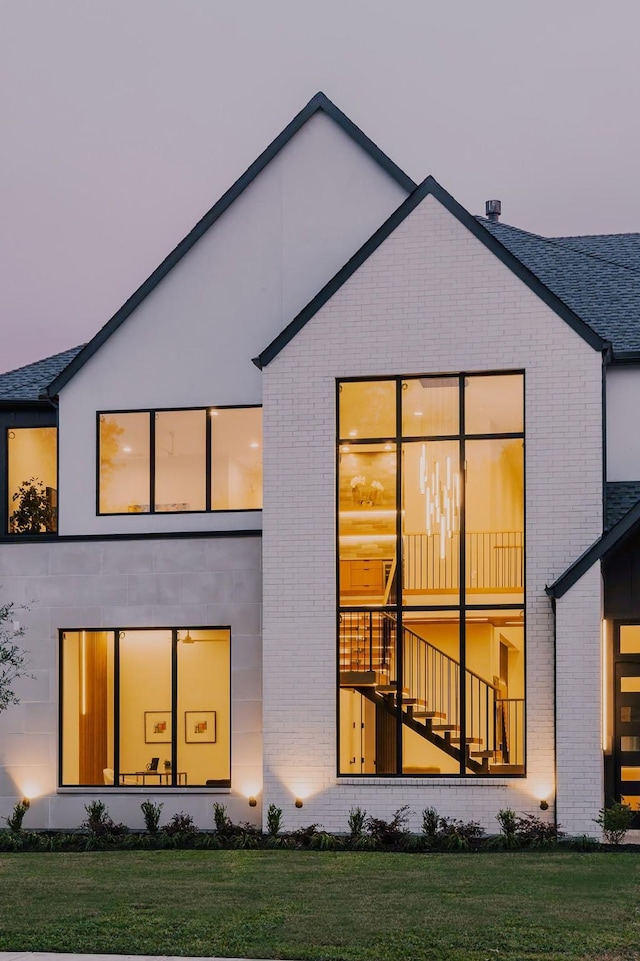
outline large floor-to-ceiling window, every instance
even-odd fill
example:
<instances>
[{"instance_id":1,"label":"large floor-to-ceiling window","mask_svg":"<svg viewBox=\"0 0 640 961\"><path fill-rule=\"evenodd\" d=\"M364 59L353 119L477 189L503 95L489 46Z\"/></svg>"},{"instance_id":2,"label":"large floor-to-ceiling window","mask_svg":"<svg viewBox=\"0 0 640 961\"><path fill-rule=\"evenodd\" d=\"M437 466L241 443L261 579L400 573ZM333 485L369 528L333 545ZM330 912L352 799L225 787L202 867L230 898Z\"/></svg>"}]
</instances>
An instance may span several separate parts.
<instances>
[{"instance_id":1,"label":"large floor-to-ceiling window","mask_svg":"<svg viewBox=\"0 0 640 961\"><path fill-rule=\"evenodd\" d=\"M524 380L522 372L347 380L338 383L338 544L339 774L450 775L524 774L525 766L524 519Z\"/></svg>"},{"instance_id":2,"label":"large floor-to-ceiling window","mask_svg":"<svg viewBox=\"0 0 640 961\"><path fill-rule=\"evenodd\" d=\"M61 634L61 784L68 786L133 786L146 787L229 786L230 778L230 633L228 629L186 629L69 630Z\"/></svg>"}]
</instances>

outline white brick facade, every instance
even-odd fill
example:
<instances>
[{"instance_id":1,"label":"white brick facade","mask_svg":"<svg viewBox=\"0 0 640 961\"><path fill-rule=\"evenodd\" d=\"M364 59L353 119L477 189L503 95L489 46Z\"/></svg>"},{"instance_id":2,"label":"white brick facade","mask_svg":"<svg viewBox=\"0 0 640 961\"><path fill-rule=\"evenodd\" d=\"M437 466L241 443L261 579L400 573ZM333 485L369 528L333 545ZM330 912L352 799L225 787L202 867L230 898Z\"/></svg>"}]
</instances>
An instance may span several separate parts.
<instances>
[{"instance_id":1,"label":"white brick facade","mask_svg":"<svg viewBox=\"0 0 640 961\"><path fill-rule=\"evenodd\" d=\"M498 808L535 811L540 797L554 795L554 643L552 610L544 589L598 537L602 529L601 358L433 197L427 197L400 225L267 367L264 376L265 501L263 537L265 802L283 806L287 824L319 821L331 830L345 830L349 808L356 804L383 818L405 803L417 814L427 805L435 805L442 814L479 820L491 831ZM527 778L494 779L336 778L335 382L342 377L500 370L525 369L526 503ZM602 761L588 736L581 754L581 771L569 768L558 783L563 821L588 830L583 808L597 803L590 793L585 801L575 796L586 777L600 784ZM597 667L589 658L580 677L581 695L597 705L600 682ZM584 610L589 638L599 630L599 584L588 580L596 595ZM559 683L573 685L566 669L558 675L558 702L565 694ZM296 795L308 797L301 813L292 806Z\"/></svg>"}]
</instances>

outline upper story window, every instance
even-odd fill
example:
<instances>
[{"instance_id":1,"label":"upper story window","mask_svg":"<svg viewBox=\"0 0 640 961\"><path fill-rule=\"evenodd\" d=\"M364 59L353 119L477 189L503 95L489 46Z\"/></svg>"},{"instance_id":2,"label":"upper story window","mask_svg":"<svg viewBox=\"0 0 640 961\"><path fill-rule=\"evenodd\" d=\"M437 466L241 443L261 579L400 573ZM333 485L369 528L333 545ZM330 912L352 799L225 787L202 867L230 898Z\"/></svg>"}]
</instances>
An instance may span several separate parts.
<instances>
[{"instance_id":1,"label":"upper story window","mask_svg":"<svg viewBox=\"0 0 640 961\"><path fill-rule=\"evenodd\" d=\"M7 455L7 502L8 534L22 535L55 533L57 529L57 428L50 427L15 427L6 431Z\"/></svg>"},{"instance_id":2,"label":"upper story window","mask_svg":"<svg viewBox=\"0 0 640 961\"><path fill-rule=\"evenodd\" d=\"M251 510L262 509L262 409L258 407L235 407L98 413L98 514L156 513Z\"/></svg>"}]
</instances>

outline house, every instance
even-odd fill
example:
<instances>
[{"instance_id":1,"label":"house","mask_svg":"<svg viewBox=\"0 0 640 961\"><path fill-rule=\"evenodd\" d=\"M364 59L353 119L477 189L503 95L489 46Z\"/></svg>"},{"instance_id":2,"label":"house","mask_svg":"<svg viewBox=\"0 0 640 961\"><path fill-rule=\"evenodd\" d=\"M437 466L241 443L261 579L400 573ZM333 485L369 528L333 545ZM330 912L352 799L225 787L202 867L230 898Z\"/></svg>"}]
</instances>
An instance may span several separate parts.
<instances>
[{"instance_id":1,"label":"house","mask_svg":"<svg viewBox=\"0 0 640 961\"><path fill-rule=\"evenodd\" d=\"M593 818L606 799L623 798L640 812L640 551L640 446L632 429L640 395L640 235L545 238L500 223L494 202L487 217L471 216L430 176L418 186L322 94L318 93L88 344L0 376L1 598L27 604L24 618L34 677L21 683L21 704L0 715L0 810L6 813L23 794L32 798L31 824L67 828L81 823L88 799L101 796L115 819L141 825L140 801L151 796L209 826L212 800L224 802L232 819L259 822L268 803L281 806L288 827L314 822L343 831L353 805L385 817L406 803L417 817L424 806L495 829L495 813L506 806L555 818L571 833L594 833Z\"/></svg>"}]
</instances>

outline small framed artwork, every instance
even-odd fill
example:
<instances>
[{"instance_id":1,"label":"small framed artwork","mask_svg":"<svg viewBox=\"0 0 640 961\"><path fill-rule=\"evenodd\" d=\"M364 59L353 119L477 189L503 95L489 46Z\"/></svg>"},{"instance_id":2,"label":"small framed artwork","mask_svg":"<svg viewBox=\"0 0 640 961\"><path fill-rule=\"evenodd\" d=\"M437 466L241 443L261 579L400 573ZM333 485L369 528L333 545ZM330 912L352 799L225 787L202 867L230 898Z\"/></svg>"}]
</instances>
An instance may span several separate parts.
<instances>
[{"instance_id":1,"label":"small framed artwork","mask_svg":"<svg viewBox=\"0 0 640 961\"><path fill-rule=\"evenodd\" d=\"M161 711L163 712L144 712L145 743L169 743L171 740L171 712Z\"/></svg>"},{"instance_id":2,"label":"small framed artwork","mask_svg":"<svg viewBox=\"0 0 640 961\"><path fill-rule=\"evenodd\" d=\"M185 714L185 741L188 743L216 743L216 711L187 711Z\"/></svg>"}]
</instances>

